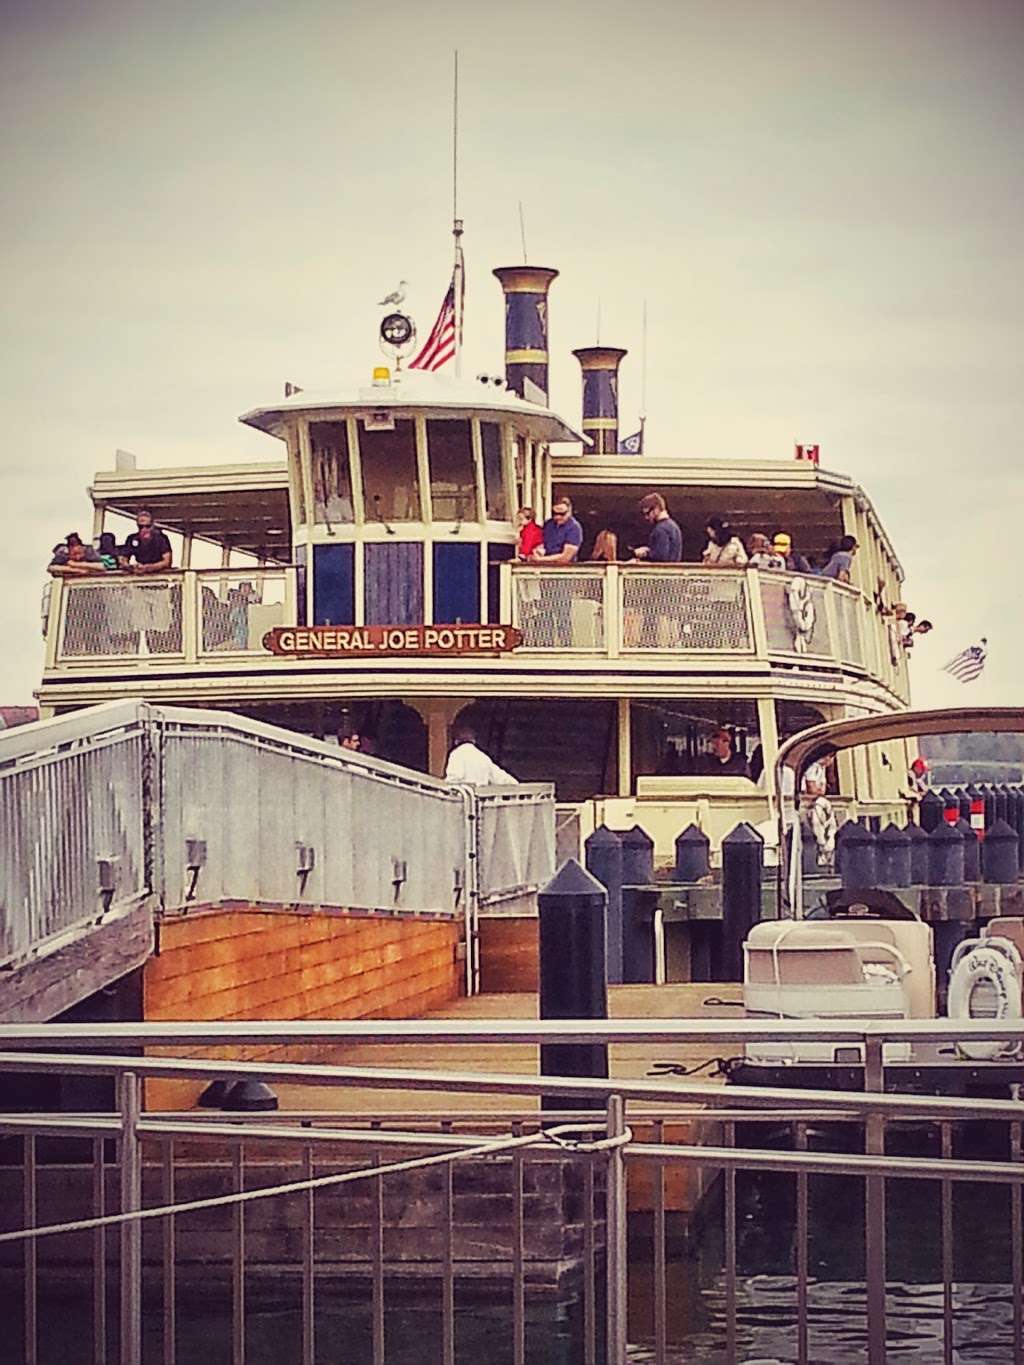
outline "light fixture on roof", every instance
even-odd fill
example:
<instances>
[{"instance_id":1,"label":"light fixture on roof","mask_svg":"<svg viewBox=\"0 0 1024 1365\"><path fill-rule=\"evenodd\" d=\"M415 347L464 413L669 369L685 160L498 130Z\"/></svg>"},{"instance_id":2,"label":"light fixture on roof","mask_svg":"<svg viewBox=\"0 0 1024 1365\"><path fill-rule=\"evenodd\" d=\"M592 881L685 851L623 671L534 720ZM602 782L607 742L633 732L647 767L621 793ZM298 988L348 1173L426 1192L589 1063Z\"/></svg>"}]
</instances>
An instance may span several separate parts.
<instances>
[{"instance_id":1,"label":"light fixture on roof","mask_svg":"<svg viewBox=\"0 0 1024 1365\"><path fill-rule=\"evenodd\" d=\"M481 373L476 376L478 382L485 386L493 386L504 390L506 387L506 382L503 376L495 376L485 373Z\"/></svg>"}]
</instances>

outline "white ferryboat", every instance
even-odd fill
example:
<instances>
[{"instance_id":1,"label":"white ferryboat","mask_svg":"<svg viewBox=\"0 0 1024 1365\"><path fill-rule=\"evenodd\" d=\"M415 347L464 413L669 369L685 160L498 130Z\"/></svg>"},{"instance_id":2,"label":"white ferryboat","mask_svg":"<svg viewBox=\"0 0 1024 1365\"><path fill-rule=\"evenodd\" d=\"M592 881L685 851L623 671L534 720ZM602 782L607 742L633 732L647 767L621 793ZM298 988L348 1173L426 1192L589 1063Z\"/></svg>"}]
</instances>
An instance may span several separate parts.
<instances>
[{"instance_id":1,"label":"white ferryboat","mask_svg":"<svg viewBox=\"0 0 1024 1365\"><path fill-rule=\"evenodd\" d=\"M563 418L547 407L547 294L556 271L521 265L496 270L506 301L505 375L455 378L380 364L371 342L352 386L325 393L294 391L247 411L240 420L281 442L277 462L100 471L90 487L94 535L110 529L121 541L138 511L148 508L174 544L174 568L168 573L54 579L45 614L46 658L37 698L44 717L124 696L224 708L325 739L351 728L372 739L377 755L440 776L456 720L471 719L483 749L521 781L554 781L567 851L602 822L619 829L638 823L653 836L659 861L671 861L674 836L694 821L717 843L740 819L763 825L775 815L774 762L780 743L812 724L897 711L909 705L907 658L884 604L903 597L901 563L869 498L853 478L809 462L781 459L713 460L618 452L617 370L624 351L604 346L578 350L583 382L583 421ZM724 516L745 541L755 532L788 533L796 550L821 560L829 544L848 534L858 541L850 583L773 571L707 568L700 563L706 522ZM840 755L831 783L838 815L896 816L906 809L907 750L903 742ZM516 562L516 509L529 504L543 522L558 495L569 495L585 535L580 561L563 568ZM616 531L623 558L646 537L637 502L659 491L684 532L683 564L586 563L598 531ZM725 726L750 775L696 775L712 733Z\"/></svg>"}]
</instances>

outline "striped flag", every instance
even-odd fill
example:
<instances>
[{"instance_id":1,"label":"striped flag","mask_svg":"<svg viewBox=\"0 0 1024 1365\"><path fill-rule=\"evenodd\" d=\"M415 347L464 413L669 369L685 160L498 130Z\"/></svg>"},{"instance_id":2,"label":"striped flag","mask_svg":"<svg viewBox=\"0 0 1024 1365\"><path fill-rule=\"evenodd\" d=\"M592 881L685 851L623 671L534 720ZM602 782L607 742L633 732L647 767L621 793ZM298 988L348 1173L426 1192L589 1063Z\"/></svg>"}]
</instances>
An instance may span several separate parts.
<instances>
[{"instance_id":1,"label":"striped flag","mask_svg":"<svg viewBox=\"0 0 1024 1365\"><path fill-rule=\"evenodd\" d=\"M967 683L979 677L983 670L987 656L987 640L983 637L979 644L965 648L946 664L943 670L949 673L962 683Z\"/></svg>"},{"instance_id":2,"label":"striped flag","mask_svg":"<svg viewBox=\"0 0 1024 1365\"><path fill-rule=\"evenodd\" d=\"M438 316L425 343L417 355L409 362L408 369L417 369L436 371L455 357L457 347L456 296L456 278L454 274Z\"/></svg>"}]
</instances>

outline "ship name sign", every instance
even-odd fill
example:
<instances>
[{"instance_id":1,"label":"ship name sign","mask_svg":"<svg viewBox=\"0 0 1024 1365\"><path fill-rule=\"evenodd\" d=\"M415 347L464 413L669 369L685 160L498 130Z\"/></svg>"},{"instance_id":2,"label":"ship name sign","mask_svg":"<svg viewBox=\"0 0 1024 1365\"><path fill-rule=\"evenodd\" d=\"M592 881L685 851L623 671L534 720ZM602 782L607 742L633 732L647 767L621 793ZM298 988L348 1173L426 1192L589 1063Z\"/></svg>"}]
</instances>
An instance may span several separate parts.
<instances>
[{"instance_id":1,"label":"ship name sign","mask_svg":"<svg viewBox=\"0 0 1024 1365\"><path fill-rule=\"evenodd\" d=\"M275 627L263 636L263 648L278 656L329 657L353 657L437 655L491 655L510 651L523 642L521 632L509 625L458 624L440 625L389 626L385 625L353 626Z\"/></svg>"}]
</instances>

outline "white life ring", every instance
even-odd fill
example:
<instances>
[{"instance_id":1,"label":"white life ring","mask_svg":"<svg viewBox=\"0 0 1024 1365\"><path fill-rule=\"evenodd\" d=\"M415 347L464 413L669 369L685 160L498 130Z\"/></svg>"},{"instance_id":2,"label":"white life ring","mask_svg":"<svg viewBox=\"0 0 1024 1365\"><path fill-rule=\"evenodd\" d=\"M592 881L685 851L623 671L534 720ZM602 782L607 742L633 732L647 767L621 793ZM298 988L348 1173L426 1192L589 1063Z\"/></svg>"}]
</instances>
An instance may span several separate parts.
<instances>
[{"instance_id":1,"label":"white life ring","mask_svg":"<svg viewBox=\"0 0 1024 1365\"><path fill-rule=\"evenodd\" d=\"M795 652L806 653L814 630L816 615L815 604L805 577L798 576L791 579L787 589L787 605L794 629L793 647Z\"/></svg>"},{"instance_id":2,"label":"white life ring","mask_svg":"<svg viewBox=\"0 0 1024 1365\"><path fill-rule=\"evenodd\" d=\"M1021 958L1014 945L1008 940L992 938L983 940L972 940L960 945L952 961L948 995L948 1014L951 1019L983 1019L1001 1022L1021 1019L1022 1013ZM958 1054L973 1060L992 1060L1016 1046L995 1040L958 1040L956 1045Z\"/></svg>"}]
</instances>

